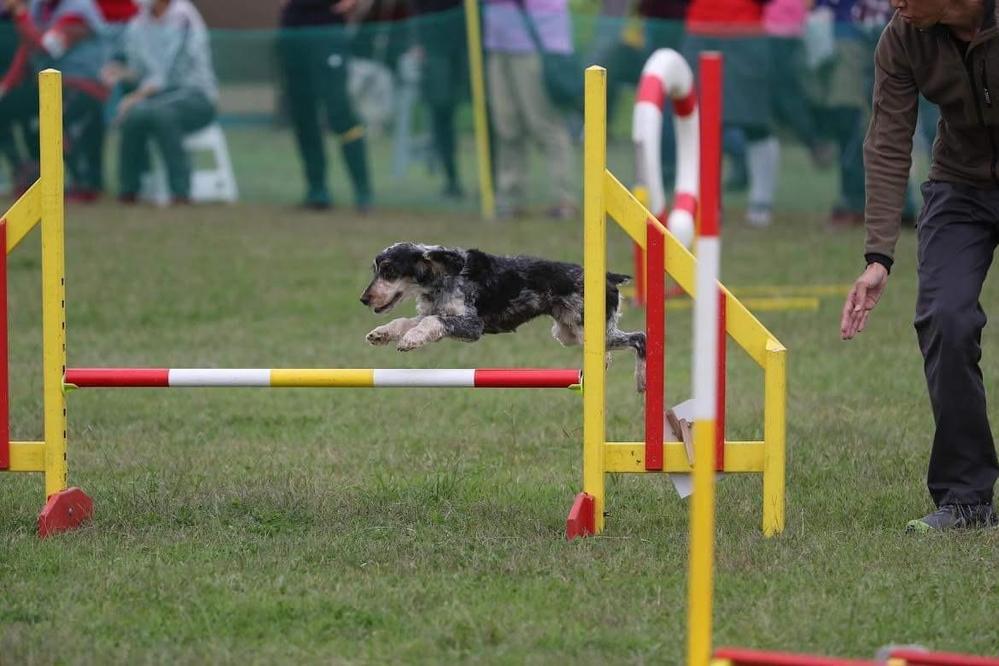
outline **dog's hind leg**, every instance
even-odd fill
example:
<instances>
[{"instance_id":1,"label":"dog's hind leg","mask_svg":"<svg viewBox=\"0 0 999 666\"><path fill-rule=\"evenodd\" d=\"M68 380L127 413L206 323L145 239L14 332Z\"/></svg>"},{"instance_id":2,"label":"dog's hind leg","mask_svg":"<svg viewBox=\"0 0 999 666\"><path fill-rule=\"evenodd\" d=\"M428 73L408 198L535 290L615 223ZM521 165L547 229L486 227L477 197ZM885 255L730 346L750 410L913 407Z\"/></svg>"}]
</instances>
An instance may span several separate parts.
<instances>
[{"instance_id":1,"label":"dog's hind leg","mask_svg":"<svg viewBox=\"0 0 999 666\"><path fill-rule=\"evenodd\" d=\"M410 330L402 337L397 346L398 351L409 351L437 341L445 337L450 337L467 342L477 341L482 336L484 325L482 320L474 316L447 316L431 315L422 319L419 324Z\"/></svg>"},{"instance_id":2,"label":"dog's hind leg","mask_svg":"<svg viewBox=\"0 0 999 666\"><path fill-rule=\"evenodd\" d=\"M608 329L606 333L606 349L610 351L627 348L634 348L636 355L636 364L635 375L637 392L644 393L646 386L646 337L644 332L626 332L620 331L613 320L608 322Z\"/></svg>"},{"instance_id":3,"label":"dog's hind leg","mask_svg":"<svg viewBox=\"0 0 999 666\"><path fill-rule=\"evenodd\" d=\"M367 342L373 345L386 345L400 339L410 330L418 325L422 317L414 318L398 318L384 325L378 326L367 334L366 338Z\"/></svg>"}]
</instances>

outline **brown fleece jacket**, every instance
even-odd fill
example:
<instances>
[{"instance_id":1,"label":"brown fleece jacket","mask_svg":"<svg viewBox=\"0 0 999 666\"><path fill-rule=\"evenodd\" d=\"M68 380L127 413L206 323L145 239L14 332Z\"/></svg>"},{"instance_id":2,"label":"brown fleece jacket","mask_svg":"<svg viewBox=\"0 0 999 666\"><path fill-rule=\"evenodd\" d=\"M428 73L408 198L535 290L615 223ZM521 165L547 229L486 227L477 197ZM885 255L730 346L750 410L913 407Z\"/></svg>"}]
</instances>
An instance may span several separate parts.
<instances>
[{"instance_id":1,"label":"brown fleece jacket","mask_svg":"<svg viewBox=\"0 0 999 666\"><path fill-rule=\"evenodd\" d=\"M864 159L866 175L866 254L885 255L890 266L899 233L911 158L912 137L916 124L919 92L940 108L941 117L933 150L929 179L961 183L978 188L999 188L999 44L995 0L988 0L982 28L967 48L954 38L946 26L939 25L927 30L919 30L907 23L896 13L882 34L876 50L872 116L864 144Z\"/></svg>"}]
</instances>

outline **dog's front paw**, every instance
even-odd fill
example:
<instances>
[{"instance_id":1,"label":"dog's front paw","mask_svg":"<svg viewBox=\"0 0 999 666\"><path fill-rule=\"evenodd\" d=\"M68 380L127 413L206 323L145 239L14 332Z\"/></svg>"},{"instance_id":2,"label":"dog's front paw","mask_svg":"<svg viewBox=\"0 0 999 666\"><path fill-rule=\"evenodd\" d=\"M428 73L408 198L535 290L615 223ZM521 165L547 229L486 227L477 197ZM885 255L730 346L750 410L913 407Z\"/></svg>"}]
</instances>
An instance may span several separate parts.
<instances>
[{"instance_id":1,"label":"dog's front paw","mask_svg":"<svg viewBox=\"0 0 999 666\"><path fill-rule=\"evenodd\" d=\"M427 343L422 335L408 333L399 340L396 350L404 352L413 350L423 346Z\"/></svg>"},{"instance_id":2,"label":"dog's front paw","mask_svg":"<svg viewBox=\"0 0 999 666\"><path fill-rule=\"evenodd\" d=\"M368 333L366 339L369 344L377 346L387 345L395 339L386 326L379 326Z\"/></svg>"}]
</instances>

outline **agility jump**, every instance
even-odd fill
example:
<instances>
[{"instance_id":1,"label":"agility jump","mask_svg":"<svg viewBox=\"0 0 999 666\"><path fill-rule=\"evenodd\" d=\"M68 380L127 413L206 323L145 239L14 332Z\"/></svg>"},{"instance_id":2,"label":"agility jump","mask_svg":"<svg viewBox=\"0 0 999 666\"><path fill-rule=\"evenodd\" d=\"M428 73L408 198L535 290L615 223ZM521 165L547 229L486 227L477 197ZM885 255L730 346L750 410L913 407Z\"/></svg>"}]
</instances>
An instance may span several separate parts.
<instances>
[{"instance_id":1,"label":"agility jump","mask_svg":"<svg viewBox=\"0 0 999 666\"><path fill-rule=\"evenodd\" d=\"M61 79L58 72L48 70L40 76L42 177L7 213L2 226L8 254L40 220L42 232L44 386L44 441L12 442L0 434L0 470L44 473L48 502L38 521L41 536L79 525L92 514L92 501L78 488L67 489L65 391L81 388L219 386L363 388L373 387L581 388L582 376L576 369L453 369L397 370L361 369L257 369L67 368L66 352L61 123ZM639 244L650 249L647 279L651 289L662 289L667 254L671 259L667 270L688 293L693 293L694 258L605 170L604 115L594 120L595 105L588 107L587 174L586 278L600 283L587 289L584 358L588 368L584 404L584 498L592 504L589 519L577 509L567 525L567 536L599 532L603 526L603 475L607 472L691 472L693 462L680 441L663 443L664 322L662 309L650 308L647 320L652 387L647 398L645 442L604 442L605 354L605 237L602 219L606 209ZM764 533L773 535L783 529L784 411L783 348L743 306L723 293L723 314L730 335L767 369L766 437L763 442L724 442L724 398L719 398L718 471L764 473ZM719 393L724 394L724 346L720 344ZM9 410L0 404L2 428L9 430ZM6 373L7 353L3 351L0 373ZM595 211L600 218L599 234L594 232ZM6 280L5 264L0 274ZM8 382L0 376L5 391Z\"/></svg>"},{"instance_id":2,"label":"agility jump","mask_svg":"<svg viewBox=\"0 0 999 666\"><path fill-rule=\"evenodd\" d=\"M472 369L178 369L156 368L67 368L66 349L63 162L61 73L49 69L39 75L41 176L0 220L0 237L7 251L0 254L0 471L44 473L46 504L38 518L38 534L43 537L78 526L93 515L93 502L81 489L67 487L67 390L103 387L235 387L386 388L390 387L539 389L544 388L581 389L581 372L577 369L536 369L514 368ZM44 433L42 441L9 442L9 393L7 329L7 256L37 224L41 227L43 314Z\"/></svg>"},{"instance_id":3,"label":"agility jump","mask_svg":"<svg viewBox=\"0 0 999 666\"><path fill-rule=\"evenodd\" d=\"M586 71L584 183L584 271L584 377L583 492L576 496L566 523L567 538L602 533L606 507L605 475L609 473L691 473L698 457L692 461L678 432L672 441L664 441L665 312L664 297L666 274L693 298L702 293L695 283L697 260L629 190L606 167L606 70L593 66ZM716 424L713 437L713 467L717 472L758 473L763 475L762 529L770 537L783 531L785 518L786 348L724 286L719 284L716 364ZM644 277L649 299L646 314L647 338L647 383L644 442L606 442L605 404L604 329L600 314L605 310L604 295L600 280L606 270L607 215L648 255ZM725 436L726 338L731 338L764 372L764 437L762 441L728 441ZM716 143L720 156L720 137L716 142L703 133L705 127L720 127L720 104L709 113L702 102L700 112L701 139L700 188L702 231L707 208L720 208L719 159L707 160ZM702 73L703 94L713 90L721 100L721 64Z\"/></svg>"}]
</instances>

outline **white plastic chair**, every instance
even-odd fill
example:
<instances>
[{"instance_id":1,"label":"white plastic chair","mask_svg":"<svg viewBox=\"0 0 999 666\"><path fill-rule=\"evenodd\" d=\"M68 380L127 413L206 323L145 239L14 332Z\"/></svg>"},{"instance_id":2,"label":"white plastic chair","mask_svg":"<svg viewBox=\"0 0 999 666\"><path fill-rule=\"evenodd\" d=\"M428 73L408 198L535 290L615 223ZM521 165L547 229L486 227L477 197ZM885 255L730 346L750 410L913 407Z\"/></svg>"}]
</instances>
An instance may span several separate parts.
<instances>
[{"instance_id":1,"label":"white plastic chair","mask_svg":"<svg viewBox=\"0 0 999 666\"><path fill-rule=\"evenodd\" d=\"M213 157L213 166L206 168L192 168L190 195L192 202L201 203L216 202L233 203L238 200L238 189L224 133L219 123L212 123L204 128L186 136L183 143L184 148L192 157L199 152L210 152ZM160 156L153 151L150 171L144 174L142 181L142 198L160 206L169 205L170 195L165 167Z\"/></svg>"}]
</instances>

